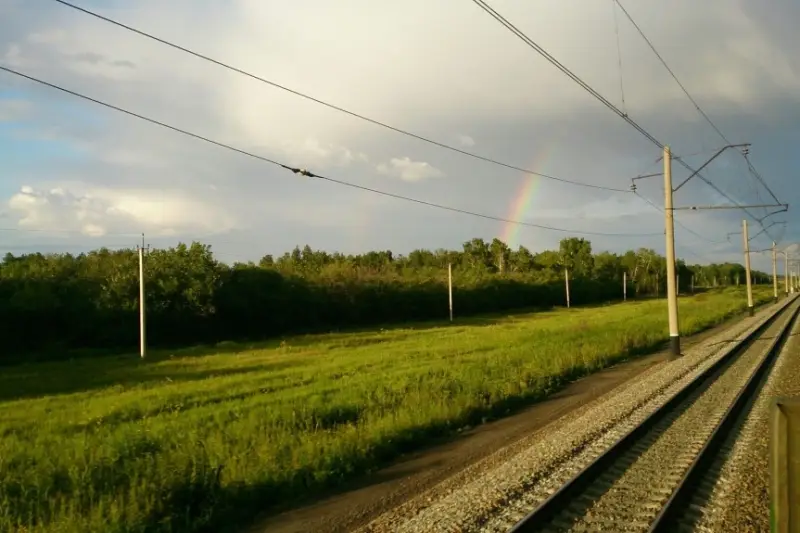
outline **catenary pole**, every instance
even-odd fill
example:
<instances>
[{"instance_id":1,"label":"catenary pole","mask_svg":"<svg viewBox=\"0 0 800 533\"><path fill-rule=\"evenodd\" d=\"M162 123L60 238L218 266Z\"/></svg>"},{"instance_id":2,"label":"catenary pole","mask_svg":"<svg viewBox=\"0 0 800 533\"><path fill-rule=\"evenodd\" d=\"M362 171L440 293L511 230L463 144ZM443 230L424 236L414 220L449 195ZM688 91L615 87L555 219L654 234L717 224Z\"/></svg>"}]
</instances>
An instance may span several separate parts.
<instances>
[{"instance_id":1,"label":"catenary pole","mask_svg":"<svg viewBox=\"0 0 800 533\"><path fill-rule=\"evenodd\" d=\"M745 218L743 221L743 230L744 252L745 257L746 279L747 300L748 312L749 316L754 316L754 308L752 292L752 283L751 272L750 255L748 234L747 221Z\"/></svg>"},{"instance_id":2,"label":"catenary pole","mask_svg":"<svg viewBox=\"0 0 800 533\"><path fill-rule=\"evenodd\" d=\"M448 262L448 286L449 308L449 317L451 323L453 320L453 302L452 279L452 264Z\"/></svg>"},{"instance_id":3,"label":"catenary pole","mask_svg":"<svg viewBox=\"0 0 800 533\"><path fill-rule=\"evenodd\" d=\"M786 297L790 296L789 295L789 256L788 251L784 251L785 265L784 273L785 291Z\"/></svg>"},{"instance_id":4,"label":"catenary pole","mask_svg":"<svg viewBox=\"0 0 800 533\"><path fill-rule=\"evenodd\" d=\"M623 272L623 301L627 301L627 272Z\"/></svg>"},{"instance_id":5,"label":"catenary pole","mask_svg":"<svg viewBox=\"0 0 800 533\"><path fill-rule=\"evenodd\" d=\"M666 262L667 274L667 294L669 319L670 353L674 356L680 356L680 340L678 320L677 292L676 283L676 268L674 238L674 223L673 194L671 170L672 157L669 147L664 146L664 169L665 203Z\"/></svg>"},{"instance_id":6,"label":"catenary pole","mask_svg":"<svg viewBox=\"0 0 800 533\"><path fill-rule=\"evenodd\" d=\"M778 299L778 291L777 268L777 257L776 244L773 240L772 245L772 271L773 285L774 299L777 303Z\"/></svg>"},{"instance_id":7,"label":"catenary pole","mask_svg":"<svg viewBox=\"0 0 800 533\"><path fill-rule=\"evenodd\" d=\"M140 318L140 357L143 358L146 356L146 316L145 293L144 262L144 234L142 234L142 243L139 249L139 296Z\"/></svg>"}]
</instances>

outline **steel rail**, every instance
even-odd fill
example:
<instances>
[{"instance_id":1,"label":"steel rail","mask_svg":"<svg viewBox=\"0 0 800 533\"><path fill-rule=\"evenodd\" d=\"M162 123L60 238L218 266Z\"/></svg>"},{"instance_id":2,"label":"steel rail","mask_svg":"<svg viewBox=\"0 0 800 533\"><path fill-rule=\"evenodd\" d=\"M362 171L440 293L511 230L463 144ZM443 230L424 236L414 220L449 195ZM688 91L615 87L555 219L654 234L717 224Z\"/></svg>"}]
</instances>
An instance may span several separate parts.
<instances>
[{"instance_id":1,"label":"steel rail","mask_svg":"<svg viewBox=\"0 0 800 533\"><path fill-rule=\"evenodd\" d=\"M696 489L696 483L703 475L714 460L738 419L748 411L748 403L760 390L759 386L779 354L794 325L800 311L800 307L797 307L781 332L773 338L765 357L737 395L682 478L674 491L651 525L648 533L659 533L671 531L678 513L686 512L684 504L689 502Z\"/></svg>"},{"instance_id":2,"label":"steel rail","mask_svg":"<svg viewBox=\"0 0 800 533\"><path fill-rule=\"evenodd\" d=\"M760 325L733 346L721 357L636 426L615 442L588 465L565 483L554 493L516 524L508 533L524 533L544 530L556 516L569 507L576 495L582 492L593 483L620 457L630 449L655 426L677 408L693 393L713 382L719 372L743 353L771 326L788 311L796 299L792 298L780 307ZM794 314L780 334L776 335L776 339L782 338L791 327L800 309L799 305L793 312ZM777 340L770 347L771 352L778 345ZM677 498L683 498L682 492ZM749 379L746 386L751 385Z\"/></svg>"}]
</instances>

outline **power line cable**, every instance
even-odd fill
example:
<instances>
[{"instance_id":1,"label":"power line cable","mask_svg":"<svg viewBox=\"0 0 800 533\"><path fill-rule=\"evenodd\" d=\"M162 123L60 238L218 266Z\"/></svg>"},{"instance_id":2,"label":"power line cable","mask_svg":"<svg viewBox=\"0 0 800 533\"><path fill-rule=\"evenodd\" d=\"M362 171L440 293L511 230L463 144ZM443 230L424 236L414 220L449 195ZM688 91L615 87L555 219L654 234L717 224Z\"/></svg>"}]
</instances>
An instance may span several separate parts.
<instances>
[{"instance_id":1,"label":"power line cable","mask_svg":"<svg viewBox=\"0 0 800 533\"><path fill-rule=\"evenodd\" d=\"M583 231L574 230L531 223L494 216L426 201L355 184L350 182L315 174L305 169L289 166L272 159L223 143L136 113L40 79L17 71L8 67L0 65L1 70L99 105L182 134L249 157L275 165L301 175L397 199L431 207L485 219L529 227L559 232L586 235L625 237L661 235L658 233L614 233Z\"/></svg>"},{"instance_id":2,"label":"power line cable","mask_svg":"<svg viewBox=\"0 0 800 533\"><path fill-rule=\"evenodd\" d=\"M247 77L340 112L406 136L476 159L513 170L551 180L578 186L620 193L631 193L626 189L601 186L554 176L538 172L464 150L388 124L383 122L349 110L269 80L221 61L202 54L105 16L63 0L52 0L58 3L157 42Z\"/></svg>"},{"instance_id":3,"label":"power line cable","mask_svg":"<svg viewBox=\"0 0 800 533\"><path fill-rule=\"evenodd\" d=\"M63 5L158 42L256 80L360 119L448 150L504 167L540 177L574 185L616 192L628 193L628 190L594 185L558 177L537 172L489 158L448 145L389 125L294 90L186 48L87 9L63 0L53 0ZM720 194L738 206L738 204L698 173L699 178L703 180ZM637 124L631 124L652 141L663 149L663 145L639 128ZM689 170L694 170L683 161L682 157L674 156L676 160ZM605 100L598 93L594 93L596 97ZM579 78L574 81L583 83ZM754 219L759 220L746 210ZM565 74L572 74L566 69ZM592 91L587 84L586 89ZM612 110L617 111L612 104ZM622 72L620 63L620 77ZM616 23L616 10L614 15Z\"/></svg>"},{"instance_id":4,"label":"power line cable","mask_svg":"<svg viewBox=\"0 0 800 533\"><path fill-rule=\"evenodd\" d=\"M654 137L637 123L628 117L628 115L609 101L540 46L529 38L520 30L482 0L472 0L474 2L496 20L508 29L541 55L562 72L602 103L613 112L622 118L653 143L663 149L664 146Z\"/></svg>"},{"instance_id":5,"label":"power line cable","mask_svg":"<svg viewBox=\"0 0 800 533\"><path fill-rule=\"evenodd\" d=\"M723 140L728 145L733 144L723 133L696 101L683 84L658 51L652 42L622 4L620 0L611 0L616 3L643 39L690 101L698 112ZM780 203L780 201L767 184L763 178L753 166L747 154L742 152L744 158L752 175L761 183L771 196L776 203Z\"/></svg>"},{"instance_id":6,"label":"power line cable","mask_svg":"<svg viewBox=\"0 0 800 533\"><path fill-rule=\"evenodd\" d=\"M722 132L704 111L677 77L650 40L637 23L622 4L620 0L612 0L617 4L626 17L645 41L656 56L696 109L724 141L727 144L733 144Z\"/></svg>"},{"instance_id":7,"label":"power line cable","mask_svg":"<svg viewBox=\"0 0 800 533\"><path fill-rule=\"evenodd\" d=\"M756 169L750 160L748 155L745 154L744 157L749 169L750 173L761 183L776 203L780 203L778 199L759 172Z\"/></svg>"},{"instance_id":8,"label":"power line cable","mask_svg":"<svg viewBox=\"0 0 800 533\"><path fill-rule=\"evenodd\" d=\"M713 244L724 244L726 241L719 241L710 239L696 232L687 226L677 219L673 219L676 224L689 233L706 242ZM636 192L635 194L644 201L657 210L662 213L665 211L659 206L646 197Z\"/></svg>"},{"instance_id":9,"label":"power line cable","mask_svg":"<svg viewBox=\"0 0 800 533\"><path fill-rule=\"evenodd\" d=\"M618 55L619 81L620 84L621 100L623 111L627 112L626 108L624 87L623 78L623 71L621 49L619 27L616 6L613 0L612 1L612 10L615 30Z\"/></svg>"},{"instance_id":10,"label":"power line cable","mask_svg":"<svg viewBox=\"0 0 800 533\"><path fill-rule=\"evenodd\" d=\"M677 249L702 261L704 261L710 264L714 263L708 258L701 255L686 247L675 244ZM690 266L687 263L686 266Z\"/></svg>"},{"instance_id":11,"label":"power line cable","mask_svg":"<svg viewBox=\"0 0 800 533\"><path fill-rule=\"evenodd\" d=\"M674 218L674 222L683 229L702 240L714 244L721 244L723 241L716 241L706 238L680 222L680 221ZM675 243L676 248L685 252L701 260L706 261L709 263L714 263L708 259L698 254L689 248L685 246ZM660 212L663 213L663 209L646 197L635 191L635 195Z\"/></svg>"},{"instance_id":12,"label":"power line cable","mask_svg":"<svg viewBox=\"0 0 800 533\"><path fill-rule=\"evenodd\" d=\"M592 87L575 74L515 26L482 0L472 0L477 5L510 31L550 62L554 66L588 92L604 105L638 131L652 143L663 150L666 145L662 143L624 112L600 94ZM760 223L758 218L746 208L737 202L689 165L683 159L675 157L676 161L682 166L691 172L722 196L731 202L734 206L739 208L754 220Z\"/></svg>"}]
</instances>

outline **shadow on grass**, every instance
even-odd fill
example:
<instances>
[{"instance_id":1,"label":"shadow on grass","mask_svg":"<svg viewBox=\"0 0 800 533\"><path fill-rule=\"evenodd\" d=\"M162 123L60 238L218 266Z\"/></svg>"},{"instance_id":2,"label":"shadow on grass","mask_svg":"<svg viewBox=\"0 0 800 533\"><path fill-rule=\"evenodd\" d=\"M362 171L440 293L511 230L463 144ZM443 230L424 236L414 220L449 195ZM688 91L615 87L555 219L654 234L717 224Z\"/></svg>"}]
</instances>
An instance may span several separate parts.
<instances>
[{"instance_id":1,"label":"shadow on grass","mask_svg":"<svg viewBox=\"0 0 800 533\"><path fill-rule=\"evenodd\" d=\"M272 349L280 346L285 340L289 340L291 345L300 347L314 343L329 336L362 334L369 336L381 331L389 331L405 329L417 331L437 329L496 325L519 316L563 310L563 307L542 307L530 306L509 309L487 314L459 316L456 308L454 321L439 320L407 321L341 328L333 330L314 329L289 331L282 335L269 338L242 338L235 341L230 340L188 347L181 345L165 345L155 346L148 354L147 362L161 360L172 355L185 357L235 353L247 350ZM130 347L69 349L53 346L35 352L16 354L5 354L0 360L0 369L33 363L62 362L71 362L79 360L101 358L108 359L116 357L125 359L138 357L131 353ZM578 301L573 304L574 310L601 308L623 303L618 299L603 302L584 304ZM725 292L723 288L695 288L695 295L681 294L681 297L697 296L706 297L705 293ZM632 296L626 303L630 305L642 304L658 298L651 295Z\"/></svg>"},{"instance_id":2,"label":"shadow on grass","mask_svg":"<svg viewBox=\"0 0 800 533\"><path fill-rule=\"evenodd\" d=\"M341 335L374 334L382 330L389 331L403 329L418 331L469 326L491 326L507 320L512 317L563 310L563 307L545 307L529 306L508 309L496 312L477 315L459 316L456 308L454 322L444 320L400 321L362 326L345 327L331 330L315 329L288 331L284 334L269 338L242 338L235 341L228 340L210 344L203 344L188 348L183 345L165 345L155 346L148 354L148 360L158 359L173 354L183 356L201 356L230 353L253 349L269 349L278 347L284 340L290 339L293 346L302 346L316 342L327 336ZM121 347L69 349L55 346L35 352L18 354L7 354L0 358L0 367L12 367L17 365L37 362L72 361L86 359L120 357L128 358L136 357L129 347ZM573 304L574 309L593 309L623 303L619 300L610 300L604 302L585 304L578 301ZM630 304L643 303L652 299L648 296L632 297L626 302Z\"/></svg>"},{"instance_id":3,"label":"shadow on grass","mask_svg":"<svg viewBox=\"0 0 800 533\"><path fill-rule=\"evenodd\" d=\"M468 411L456 421L433 423L393 434L391 440L379 442L364 454L354 451L352 456L339 458L322 473L311 466L293 472L292 478L248 484L241 483L225 485L214 472L224 471L224 465L195 466L185 478L177 482L161 496L162 507L141 524L148 532L153 525L169 524L171 531L192 532L239 532L254 521L318 499L323 494L330 496L367 487L377 482L387 482L406 477L410 472L404 469L375 472L399 457L434 445L451 441L463 426L476 426L486 421L502 417L543 399L584 373L576 373L555 378L543 378L536 391L498 401L483 397L484 405Z\"/></svg>"},{"instance_id":4,"label":"shadow on grass","mask_svg":"<svg viewBox=\"0 0 800 533\"><path fill-rule=\"evenodd\" d=\"M479 405L463 413L458 419L409 429L392 436L391 441L380 442L362 454L360 450L354 450L351 455L339 457L323 471L309 467L279 481L228 485L224 483L224 464L213 464L201 457L184 472L176 475L174 483L168 485L158 497L158 508L144 522L130 524L132 528L149 531L237 531L254 521L317 499L326 492L341 493L376 482L376 476L364 476L370 472L387 465L404 453L418 452L430 446L451 440L457 435L457 430L467 425L473 426L517 412L560 391L571 382L644 353L652 353L665 344L663 339L601 359L592 365L575 368L558 376L542 377L525 385L517 393L505 398L482 397ZM402 471L382 478L385 481L403 476ZM724 321L720 320L701 329L709 329ZM139 360L140 368L148 368L148 363ZM120 369L124 369L128 361L118 362ZM109 361L86 361L87 364ZM737 311L726 318L741 314Z\"/></svg>"},{"instance_id":5,"label":"shadow on grass","mask_svg":"<svg viewBox=\"0 0 800 533\"><path fill-rule=\"evenodd\" d=\"M257 372L279 371L304 364L302 360L291 361L263 362L229 368L194 371L166 366L158 366L151 360L142 361L137 358L116 356L61 362L28 364L5 368L0 375L0 402L54 395L91 392L91 391L115 386L132 387L150 384L165 384L187 382Z\"/></svg>"},{"instance_id":6,"label":"shadow on grass","mask_svg":"<svg viewBox=\"0 0 800 533\"><path fill-rule=\"evenodd\" d=\"M622 353L614 355L589 367L574 369L561 375L542 378L538 384L529 384L536 392L527 391L496 401L484 397L484 406L472 409L456 420L423 428L418 428L415 439L404 436L394 439L392 445L384 445L368 463L351 472L350 477L339 482L335 480L308 487L304 494L284 493L289 496L278 503L264 505L263 500L249 507L246 500L236 507L236 516L229 515L230 510L222 512L214 522L217 528L229 527L218 531L243 531L244 527L251 526L284 512L317 502L324 498L333 497L406 475L404 470L374 472L380 468L385 468L403 454L412 452L421 453L431 447L455 441L461 434L459 428L474 426L513 415L533 405L559 396L569 384L597 372L639 357L665 351L670 345L668 338L629 349ZM747 314L743 311L736 311L690 334L698 335ZM773 302L771 301L756 303L756 308ZM252 488L257 495L257 486Z\"/></svg>"},{"instance_id":7,"label":"shadow on grass","mask_svg":"<svg viewBox=\"0 0 800 533\"><path fill-rule=\"evenodd\" d=\"M651 353L663 343L659 341L609 358L590 367L573 369L558 376L540 377L514 395L499 400L488 395L481 398L481 404L467 411L455 420L434 423L400 432L389 440L378 443L364 454L341 458L321 476L319 472L312 469L302 470L283 482L269 482L207 487L207 493L197 493L197 502L205 502L206 508L184 502L179 506L164 511L181 522L173 525L186 528L179 531L204 532L237 532L282 512L318 501L324 497L333 497L381 483L402 478L412 473L405 469L379 470L389 465L404 454L419 453L430 447L454 441L464 429L509 416L558 394L570 383L600 370L630 359L641 353ZM184 522L188 516L187 511L195 512L203 521ZM151 518L163 522L165 518L163 513ZM173 501L169 496L164 501Z\"/></svg>"},{"instance_id":8,"label":"shadow on grass","mask_svg":"<svg viewBox=\"0 0 800 533\"><path fill-rule=\"evenodd\" d=\"M144 360L132 353L108 355L108 351L88 350L68 353L75 358L56 361L27 361L14 365L5 366L0 374L0 402L51 395L78 393L114 386L130 387L155 383L194 381L229 375L243 374L256 371L276 371L305 364L301 357L294 361L266 362L242 365L232 368L194 371L156 364L175 358L227 355L256 350L274 350L285 346L300 348L323 343L339 348L351 348L383 342L395 342L399 340L400 330L418 331L470 327L492 326L524 319L530 314L555 311L560 308L522 308L517 310L486 315L458 318L454 321L393 323L318 334L303 334L257 341L226 341L215 344L171 349L153 349ZM622 302L606 302L579 307L574 310L605 308ZM627 305L641 305L646 299L628 300ZM665 345L654 346L653 350L662 349ZM385 339L379 336L382 331L386 333ZM707 292L720 292L717 288ZM639 350L636 355L647 353Z\"/></svg>"},{"instance_id":9,"label":"shadow on grass","mask_svg":"<svg viewBox=\"0 0 800 533\"><path fill-rule=\"evenodd\" d=\"M298 472L292 480L284 482L265 482L250 484L239 483L226 485L221 482L224 472L224 465L215 466L198 464L185 474L184 479L178 480L162 492L159 506L140 524L143 531L173 531L199 533L226 533L241 532L243 527L257 515L259 509L271 508L279 501L285 501L287 497L295 499L302 498L305 493L329 486L342 486L341 478L331 478L327 481L319 481L317 474L310 469ZM386 482L404 477L407 473L400 471L390 474L384 474L381 479ZM363 481L348 481L346 486L352 490L365 486Z\"/></svg>"},{"instance_id":10,"label":"shadow on grass","mask_svg":"<svg viewBox=\"0 0 800 533\"><path fill-rule=\"evenodd\" d=\"M528 308L516 310L513 314L505 313L460 318L453 322L415 322L387 324L322 333L311 333L254 341L225 341L210 345L172 348L159 348L149 351L144 359L133 353L110 352L106 350L87 350L71 351L57 359L47 354L41 354L18 360L13 364L6 360L0 373L0 402L35 397L83 392L114 386L129 387L151 383L185 382L258 371L276 371L305 364L301 357L294 361L264 362L230 368L195 371L157 364L162 362L180 358L198 358L217 355L227 355L260 350L275 350L283 347L302 348L317 344L340 348L349 348L401 340L400 330L416 331L497 325L508 321L512 317L548 310Z\"/></svg>"}]
</instances>

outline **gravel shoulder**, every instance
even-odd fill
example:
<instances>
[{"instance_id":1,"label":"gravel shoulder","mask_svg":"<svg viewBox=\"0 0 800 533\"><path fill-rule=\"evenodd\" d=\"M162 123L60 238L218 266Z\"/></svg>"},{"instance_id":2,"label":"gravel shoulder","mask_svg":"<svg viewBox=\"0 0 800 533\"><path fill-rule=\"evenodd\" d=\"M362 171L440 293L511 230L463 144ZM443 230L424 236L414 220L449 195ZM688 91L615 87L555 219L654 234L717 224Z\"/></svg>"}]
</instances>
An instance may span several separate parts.
<instances>
[{"instance_id":1,"label":"gravel shoulder","mask_svg":"<svg viewBox=\"0 0 800 533\"><path fill-rule=\"evenodd\" d=\"M456 438L408 455L389 466L313 501L261 521L247 531L254 533L259 532L289 533L310 531L347 532L363 526L381 515L407 514L426 507L477 475L477 471L485 471L501 465L531 445L531 441L543 433L542 429L563 417L584 410L615 391L650 374L668 360L668 352L660 351L655 354L639 357L578 380L549 398L513 415L464 431ZM705 332L683 339L684 352L688 354L700 347L706 352L715 346L720 349L755 322L741 315ZM367 530L384 530L377 523ZM762 309L755 319L763 316L767 309Z\"/></svg>"},{"instance_id":2,"label":"gravel shoulder","mask_svg":"<svg viewBox=\"0 0 800 533\"><path fill-rule=\"evenodd\" d=\"M789 338L774 366L740 431L739 436L721 470L711 495L694 530L708 532L738 531L743 533L769 531L769 442L770 438L769 423L770 403L774 397L800 397L800 319L794 325Z\"/></svg>"},{"instance_id":3,"label":"gravel shoulder","mask_svg":"<svg viewBox=\"0 0 800 533\"><path fill-rule=\"evenodd\" d=\"M479 531L499 519L506 524L506 514L511 509L535 506L591 461L609 445L665 402L675 393L721 357L733 346L733 342L754 330L778 309L787 304L786 300L761 309L754 318L748 318L686 350L681 358L650 367L631 380L599 398L563 416L553 423L521 439L517 446L517 452L498 460L504 449L464 469L438 485L382 515L358 531L367 532Z\"/></svg>"},{"instance_id":4,"label":"gravel shoulder","mask_svg":"<svg viewBox=\"0 0 800 533\"><path fill-rule=\"evenodd\" d=\"M776 321L705 388L695 391L671 414L644 436L636 447L619 457L611 467L580 497L574 498L571 506L562 513L558 531L647 531L658 513L667 501L719 422L749 379L766 358L775 339L790 323L793 315L785 314ZM517 522L513 522L499 531L506 531Z\"/></svg>"}]
</instances>

